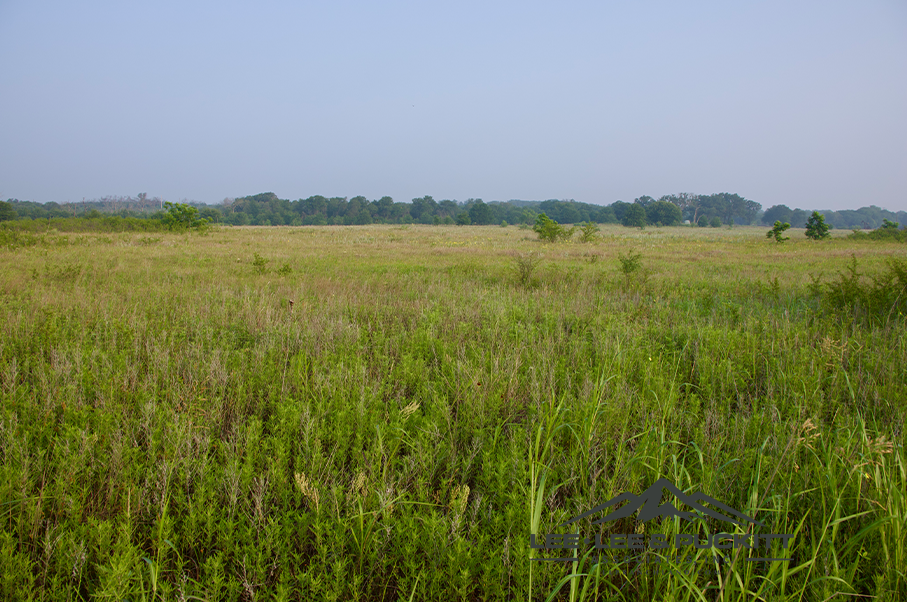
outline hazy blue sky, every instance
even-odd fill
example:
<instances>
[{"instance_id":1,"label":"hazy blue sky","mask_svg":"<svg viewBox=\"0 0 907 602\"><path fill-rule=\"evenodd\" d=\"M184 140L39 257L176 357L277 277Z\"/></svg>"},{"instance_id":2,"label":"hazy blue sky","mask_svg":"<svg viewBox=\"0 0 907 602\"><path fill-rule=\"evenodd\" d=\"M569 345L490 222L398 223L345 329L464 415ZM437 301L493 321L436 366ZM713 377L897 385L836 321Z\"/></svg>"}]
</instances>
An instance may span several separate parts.
<instances>
[{"instance_id":1,"label":"hazy blue sky","mask_svg":"<svg viewBox=\"0 0 907 602\"><path fill-rule=\"evenodd\" d=\"M907 211L907 0L818 1L450 2L75 2L0 0L0 198L61 202L143 192L169 200L190 199L209 203L268 190L290 200L312 195L410 198L431 194L436 200L478 197L489 200L569 198L601 204L678 192L736 192L767 207L780 203L807 208L853 208L870 204Z\"/></svg>"}]
</instances>

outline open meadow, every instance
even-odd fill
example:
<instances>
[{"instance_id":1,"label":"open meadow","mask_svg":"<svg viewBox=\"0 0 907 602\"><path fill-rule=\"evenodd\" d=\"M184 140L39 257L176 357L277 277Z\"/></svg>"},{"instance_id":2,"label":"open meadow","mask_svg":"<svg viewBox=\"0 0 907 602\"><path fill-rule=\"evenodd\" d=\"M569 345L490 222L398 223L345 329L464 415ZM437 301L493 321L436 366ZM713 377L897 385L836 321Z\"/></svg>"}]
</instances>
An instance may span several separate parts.
<instances>
[{"instance_id":1,"label":"open meadow","mask_svg":"<svg viewBox=\"0 0 907 602\"><path fill-rule=\"evenodd\" d=\"M814 243L794 228L782 245L766 239L765 228L604 228L595 242L542 243L532 230L497 226L218 227L206 233L0 233L0 600L548 600L754 600L907 599L907 456L902 444L907 416L907 247L903 243L853 240L837 230L831 239ZM731 526L700 515L592 524L598 514L564 527L562 523L624 492L640 493L661 477L687 494L701 492L755 520ZM704 547L597 549L583 540L577 550L532 548L547 534L709 534L791 534L787 549L774 539L765 549ZM576 553L576 562L532 560Z\"/></svg>"}]
</instances>

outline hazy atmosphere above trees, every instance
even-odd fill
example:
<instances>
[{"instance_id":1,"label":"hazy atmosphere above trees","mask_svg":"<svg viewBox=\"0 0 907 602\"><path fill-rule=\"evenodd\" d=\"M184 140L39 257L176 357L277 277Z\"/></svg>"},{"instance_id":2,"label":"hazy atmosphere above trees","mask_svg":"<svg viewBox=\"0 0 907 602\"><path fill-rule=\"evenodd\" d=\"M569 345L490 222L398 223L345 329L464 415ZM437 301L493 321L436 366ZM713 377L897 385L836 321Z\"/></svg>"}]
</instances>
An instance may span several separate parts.
<instances>
[{"instance_id":1,"label":"hazy atmosphere above trees","mask_svg":"<svg viewBox=\"0 0 907 602\"><path fill-rule=\"evenodd\" d=\"M413 199L430 192L440 199L570 199L600 205L631 201L645 191L657 198L680 191L734 191L763 205L840 210L874 205L894 211L906 210L907 136L907 4L894 0L871 0L860 3L604 3L530 4L513 2L437 4L394 2L226 4L205 2L123 5L98 2L38 4L15 0L0 5L0 199L70 202L145 191L169 201L185 199L204 203L271 190L281 198L302 199L315 192L346 197Z\"/></svg>"}]
</instances>

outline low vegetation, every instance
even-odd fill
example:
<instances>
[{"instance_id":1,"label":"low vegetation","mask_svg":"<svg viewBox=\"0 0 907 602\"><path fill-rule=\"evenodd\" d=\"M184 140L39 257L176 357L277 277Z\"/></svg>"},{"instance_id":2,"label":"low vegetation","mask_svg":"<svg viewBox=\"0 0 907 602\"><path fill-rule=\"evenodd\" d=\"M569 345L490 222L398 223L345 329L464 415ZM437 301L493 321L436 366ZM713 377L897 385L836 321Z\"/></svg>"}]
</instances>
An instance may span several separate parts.
<instances>
[{"instance_id":1,"label":"low vegetation","mask_svg":"<svg viewBox=\"0 0 907 602\"><path fill-rule=\"evenodd\" d=\"M77 600L753 600L904 599L907 595L907 456L903 447L907 395L903 245L881 239L870 245L841 235L816 245L801 234L779 246L765 239L764 228L602 228L593 242L542 243L531 231L511 227L397 226L214 229L204 236L188 231L78 233L0 229L0 556L0 600ZM653 550L597 556L583 548L576 563L541 562L528 537L563 532L562 523L623 492L638 493L662 476L686 493L700 491L765 524L757 532L794 534L782 563L751 562L749 549L733 554L693 548L663 561L702 570L657 571L636 561L659 557ZM629 517L604 526L576 523L585 533L715 533L711 520L658 519L640 524Z\"/></svg>"}]
</instances>

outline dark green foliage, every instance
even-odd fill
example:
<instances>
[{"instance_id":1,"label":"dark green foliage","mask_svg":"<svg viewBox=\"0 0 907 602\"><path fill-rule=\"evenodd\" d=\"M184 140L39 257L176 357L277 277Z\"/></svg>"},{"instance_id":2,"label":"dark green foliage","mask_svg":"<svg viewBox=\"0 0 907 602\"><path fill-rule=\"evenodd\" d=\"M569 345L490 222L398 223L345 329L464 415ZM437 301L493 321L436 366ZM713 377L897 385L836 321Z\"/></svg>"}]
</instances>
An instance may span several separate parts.
<instances>
[{"instance_id":1,"label":"dark green foliage","mask_svg":"<svg viewBox=\"0 0 907 602\"><path fill-rule=\"evenodd\" d=\"M0 201L0 222L7 221L15 220L17 218L17 214L11 203Z\"/></svg>"},{"instance_id":2,"label":"dark green foliage","mask_svg":"<svg viewBox=\"0 0 907 602\"><path fill-rule=\"evenodd\" d=\"M721 227L722 223L721 218L717 216L714 216L710 221L709 223L710 227L715 228Z\"/></svg>"},{"instance_id":3,"label":"dark green foliage","mask_svg":"<svg viewBox=\"0 0 907 602\"><path fill-rule=\"evenodd\" d=\"M830 228L845 229L860 228L865 230L882 227L886 221L902 221L907 220L907 211L893 212L871 205L854 210L844 210L836 211L824 210L820 212ZM796 227L804 227L811 213L802 209L791 209L784 205L777 205L766 210L761 219L762 223L768 225L777 220L790 222Z\"/></svg>"},{"instance_id":4,"label":"dark green foliage","mask_svg":"<svg viewBox=\"0 0 907 602\"><path fill-rule=\"evenodd\" d=\"M779 221L775 221L773 228L766 233L766 238L773 239L779 243L784 242L790 238L783 236L783 233L791 227L789 223L782 223Z\"/></svg>"},{"instance_id":5,"label":"dark green foliage","mask_svg":"<svg viewBox=\"0 0 907 602\"><path fill-rule=\"evenodd\" d=\"M217 224L221 222L223 218L223 214L219 209L215 207L208 206L200 209L199 216L204 219L209 223Z\"/></svg>"},{"instance_id":6,"label":"dark green foliage","mask_svg":"<svg viewBox=\"0 0 907 602\"><path fill-rule=\"evenodd\" d=\"M637 203L630 204L624 211L621 222L623 226L628 227L644 228L646 225L646 211L644 207Z\"/></svg>"},{"instance_id":7,"label":"dark green foliage","mask_svg":"<svg viewBox=\"0 0 907 602\"><path fill-rule=\"evenodd\" d=\"M494 223L494 215L490 207L480 199L478 199L469 207L469 216L472 224L479 225L488 225Z\"/></svg>"},{"instance_id":8,"label":"dark green foliage","mask_svg":"<svg viewBox=\"0 0 907 602\"><path fill-rule=\"evenodd\" d=\"M397 203L389 195L371 202L363 196L330 198L318 195L294 201L279 198L273 191L232 199L226 199L217 207L191 203L186 204L199 208L199 216L210 222L232 225L364 225L374 223L466 224L465 219L458 216L465 213L470 216L470 223L478 225L496 224L501 222L533 224L537 214L543 211L551 219L563 224L594 223L622 223L627 204L617 200L611 207L567 200L484 202L480 199L469 199L464 202L448 200L435 201L431 196L416 198L410 203ZM662 197L656 202L652 197L640 196L635 203L653 211L648 223L666 225L676 224L677 215L671 205L681 211L680 221L685 218L696 222L701 214L709 218L719 214L726 224L734 220L748 224L751 212L759 210L759 204L731 194L699 195L684 193ZM54 203L43 204L14 200L9 201L20 218L41 219L85 216L94 211L105 216L116 215L125 218L164 217L163 202L160 198L149 198L144 193L135 197L106 197L99 200L61 205Z\"/></svg>"},{"instance_id":9,"label":"dark green foliage","mask_svg":"<svg viewBox=\"0 0 907 602\"><path fill-rule=\"evenodd\" d=\"M824 218L819 212L814 211L807 221L805 235L809 238L815 240L821 240L829 237L829 226L825 223Z\"/></svg>"},{"instance_id":10,"label":"dark green foliage","mask_svg":"<svg viewBox=\"0 0 907 602\"><path fill-rule=\"evenodd\" d=\"M761 221L764 224L769 225L774 223L774 221L779 221L783 223L787 222L792 224L796 227L805 227L808 218L810 214L806 211L801 209L791 209L785 205L779 205L769 208L763 215Z\"/></svg>"},{"instance_id":11,"label":"dark green foliage","mask_svg":"<svg viewBox=\"0 0 907 602\"><path fill-rule=\"evenodd\" d=\"M680 208L676 205L665 200L661 200L652 202L645 206L646 219L649 225L664 226L674 226L679 224L682 219L682 214Z\"/></svg>"},{"instance_id":12,"label":"dark green foliage","mask_svg":"<svg viewBox=\"0 0 907 602\"><path fill-rule=\"evenodd\" d=\"M670 202L682 210L682 219L688 219L695 224L700 224L702 218L706 218L706 224L710 223L714 217L719 217L722 223L730 225L735 223L744 224L751 224L756 218L762 206L758 203L744 198L737 194L723 192L707 195L684 193L673 195L667 195L658 200Z\"/></svg>"}]
</instances>

